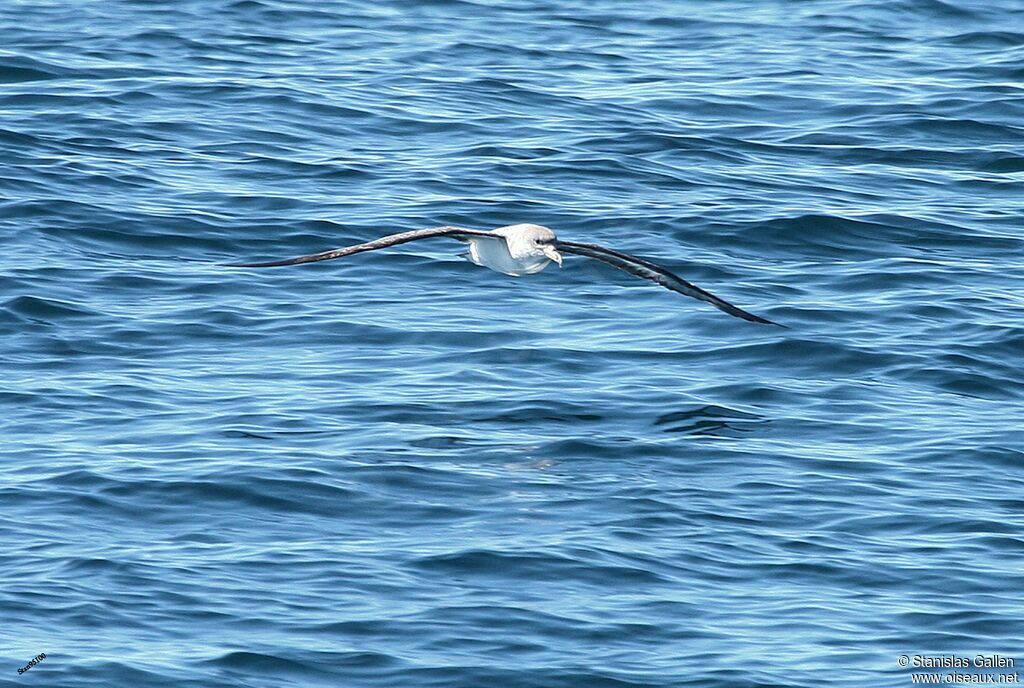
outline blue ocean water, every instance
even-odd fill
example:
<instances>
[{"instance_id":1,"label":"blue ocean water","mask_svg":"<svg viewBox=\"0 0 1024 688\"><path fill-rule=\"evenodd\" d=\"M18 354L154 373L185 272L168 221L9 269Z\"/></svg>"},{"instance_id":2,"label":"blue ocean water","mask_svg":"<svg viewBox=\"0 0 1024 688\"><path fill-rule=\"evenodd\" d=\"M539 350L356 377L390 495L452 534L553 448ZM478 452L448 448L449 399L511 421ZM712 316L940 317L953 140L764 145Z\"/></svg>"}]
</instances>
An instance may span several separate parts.
<instances>
[{"instance_id":1,"label":"blue ocean water","mask_svg":"<svg viewBox=\"0 0 1024 688\"><path fill-rule=\"evenodd\" d=\"M3 457L0 490L0 686L390 687L911 686L899 656L1002 654L1024 662L1024 324L1024 6L1015 0L668 1L388 0L376 3L282 0L11 0L0 5L0 343ZM262 270L223 268L223 262L289 257L439 223L488 228L520 222L547 224L563 237L637 253L788 329L753 325L581 257L520 280L470 265L455 242L436 240L314 265ZM15 672L41 652L47 657L22 676Z\"/></svg>"}]
</instances>

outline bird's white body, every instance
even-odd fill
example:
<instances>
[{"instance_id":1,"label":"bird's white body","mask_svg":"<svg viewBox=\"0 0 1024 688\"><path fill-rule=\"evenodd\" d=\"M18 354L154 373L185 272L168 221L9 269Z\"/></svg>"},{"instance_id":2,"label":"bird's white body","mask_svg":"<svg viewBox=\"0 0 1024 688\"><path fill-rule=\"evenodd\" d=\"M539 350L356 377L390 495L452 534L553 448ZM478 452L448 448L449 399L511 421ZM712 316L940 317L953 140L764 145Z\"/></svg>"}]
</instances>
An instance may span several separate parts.
<instances>
[{"instance_id":1,"label":"bird's white body","mask_svg":"<svg viewBox=\"0 0 1024 688\"><path fill-rule=\"evenodd\" d=\"M465 256L473 263L510 276L522 276L536 273L544 269L553 259L561 264L560 256L550 247L537 247L536 238L554 239L554 234L547 227L531 224L518 224L499 228L492 231L494 238L473 236L467 238L469 249Z\"/></svg>"}]
</instances>

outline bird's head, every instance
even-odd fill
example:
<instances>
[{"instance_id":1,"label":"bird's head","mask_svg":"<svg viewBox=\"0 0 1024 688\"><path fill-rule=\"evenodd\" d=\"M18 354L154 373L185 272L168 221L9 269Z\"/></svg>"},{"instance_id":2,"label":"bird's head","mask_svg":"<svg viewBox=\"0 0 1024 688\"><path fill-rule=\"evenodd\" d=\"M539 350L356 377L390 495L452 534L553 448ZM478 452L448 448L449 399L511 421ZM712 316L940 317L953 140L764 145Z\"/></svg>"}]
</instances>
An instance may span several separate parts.
<instances>
[{"instance_id":1,"label":"bird's head","mask_svg":"<svg viewBox=\"0 0 1024 688\"><path fill-rule=\"evenodd\" d=\"M555 262L561 267L563 258L556 248L556 237L553 231L544 226L529 224L523 224L510 227L506 237L510 252L514 257L543 256L550 260Z\"/></svg>"}]
</instances>

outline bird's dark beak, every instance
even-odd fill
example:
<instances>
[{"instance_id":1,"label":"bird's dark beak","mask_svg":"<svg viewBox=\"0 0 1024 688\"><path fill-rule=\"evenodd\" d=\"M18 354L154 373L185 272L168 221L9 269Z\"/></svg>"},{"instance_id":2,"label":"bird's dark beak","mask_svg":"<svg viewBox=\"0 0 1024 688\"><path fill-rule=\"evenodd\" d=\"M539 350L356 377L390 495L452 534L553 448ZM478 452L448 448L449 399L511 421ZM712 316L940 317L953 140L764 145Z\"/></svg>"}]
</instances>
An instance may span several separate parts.
<instances>
[{"instance_id":1,"label":"bird's dark beak","mask_svg":"<svg viewBox=\"0 0 1024 688\"><path fill-rule=\"evenodd\" d=\"M543 248L543 252L545 256L549 258L549 260L556 262L561 268L562 264L562 256L552 245L548 245Z\"/></svg>"}]
</instances>

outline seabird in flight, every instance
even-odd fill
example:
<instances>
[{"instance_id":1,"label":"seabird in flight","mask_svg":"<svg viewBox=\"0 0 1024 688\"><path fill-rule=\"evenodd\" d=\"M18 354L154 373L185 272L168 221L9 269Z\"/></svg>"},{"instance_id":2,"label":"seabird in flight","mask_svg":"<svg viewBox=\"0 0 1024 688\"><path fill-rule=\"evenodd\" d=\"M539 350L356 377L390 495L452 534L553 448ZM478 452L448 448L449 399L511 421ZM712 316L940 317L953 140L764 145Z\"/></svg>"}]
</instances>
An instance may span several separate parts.
<instances>
[{"instance_id":1,"label":"seabird in flight","mask_svg":"<svg viewBox=\"0 0 1024 688\"><path fill-rule=\"evenodd\" d=\"M448 226L443 226L388 235L369 242L293 258L259 263L233 264L229 267L270 267L292 265L333 259L434 237L449 237L468 244L469 249L465 256L473 263L512 276L523 276L541 271L552 261L562 267L563 253L574 254L598 260L631 274L654 282L670 290L706 302L731 315L752 322L776 325L778 324L743 310L712 294L682 279L665 268L638 257L593 244L558 240L550 228L532 224L516 224L487 231Z\"/></svg>"}]
</instances>

